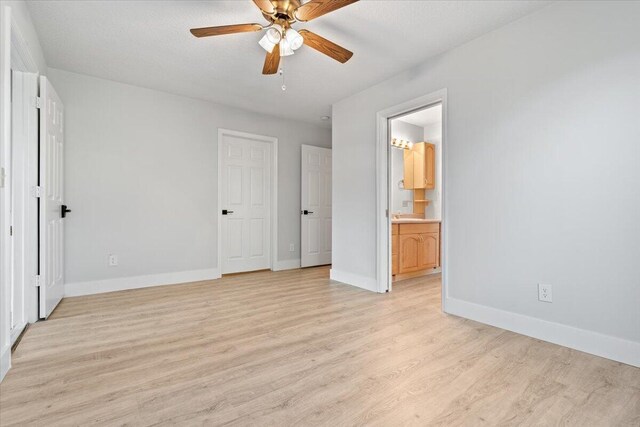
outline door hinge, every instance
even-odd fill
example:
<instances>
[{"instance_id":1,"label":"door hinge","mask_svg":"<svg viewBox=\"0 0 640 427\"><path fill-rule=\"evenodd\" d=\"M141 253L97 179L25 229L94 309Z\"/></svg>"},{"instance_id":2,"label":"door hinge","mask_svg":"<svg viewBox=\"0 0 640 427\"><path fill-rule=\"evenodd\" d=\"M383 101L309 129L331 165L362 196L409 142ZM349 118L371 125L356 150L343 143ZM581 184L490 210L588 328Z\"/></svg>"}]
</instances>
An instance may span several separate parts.
<instances>
[{"instance_id":1,"label":"door hinge","mask_svg":"<svg viewBox=\"0 0 640 427\"><path fill-rule=\"evenodd\" d=\"M42 98L40 97L36 97L35 100L35 105L38 109L42 108Z\"/></svg>"},{"instance_id":2,"label":"door hinge","mask_svg":"<svg viewBox=\"0 0 640 427\"><path fill-rule=\"evenodd\" d=\"M42 191L40 186L33 186L32 189L32 193L33 197L37 198L41 197L41 195Z\"/></svg>"},{"instance_id":3,"label":"door hinge","mask_svg":"<svg viewBox=\"0 0 640 427\"><path fill-rule=\"evenodd\" d=\"M11 236L13 236L13 226L10 226L9 229L10 233L8 234Z\"/></svg>"},{"instance_id":4,"label":"door hinge","mask_svg":"<svg viewBox=\"0 0 640 427\"><path fill-rule=\"evenodd\" d=\"M34 282L35 286L35 287L39 287L40 285L40 277L41 277L40 275L36 275L35 278Z\"/></svg>"}]
</instances>

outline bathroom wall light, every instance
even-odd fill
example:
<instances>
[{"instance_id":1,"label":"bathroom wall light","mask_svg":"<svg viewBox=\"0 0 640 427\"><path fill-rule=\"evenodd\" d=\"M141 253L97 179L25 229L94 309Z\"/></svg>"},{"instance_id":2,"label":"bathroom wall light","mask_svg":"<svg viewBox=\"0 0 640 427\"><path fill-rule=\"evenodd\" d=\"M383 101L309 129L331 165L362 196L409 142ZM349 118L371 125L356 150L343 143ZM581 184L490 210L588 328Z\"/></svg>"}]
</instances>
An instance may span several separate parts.
<instances>
[{"instance_id":1,"label":"bathroom wall light","mask_svg":"<svg viewBox=\"0 0 640 427\"><path fill-rule=\"evenodd\" d=\"M393 138L391 142L391 145L398 148L403 149L411 149L413 145L413 143L412 142Z\"/></svg>"}]
</instances>

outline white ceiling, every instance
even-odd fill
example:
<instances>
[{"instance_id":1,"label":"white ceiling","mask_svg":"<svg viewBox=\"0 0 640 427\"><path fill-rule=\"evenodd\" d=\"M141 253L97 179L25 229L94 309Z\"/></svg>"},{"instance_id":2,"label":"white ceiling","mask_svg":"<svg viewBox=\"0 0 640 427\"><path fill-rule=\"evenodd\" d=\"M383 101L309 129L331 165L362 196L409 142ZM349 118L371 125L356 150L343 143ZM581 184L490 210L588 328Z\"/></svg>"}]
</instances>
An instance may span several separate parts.
<instances>
[{"instance_id":1,"label":"white ceiling","mask_svg":"<svg viewBox=\"0 0 640 427\"><path fill-rule=\"evenodd\" d=\"M426 127L434 124L442 122L442 108L441 104L435 106L431 107L406 115L398 118L397 120L414 125L422 127Z\"/></svg>"},{"instance_id":2,"label":"white ceiling","mask_svg":"<svg viewBox=\"0 0 640 427\"><path fill-rule=\"evenodd\" d=\"M331 114L331 104L394 75L435 55L470 40L542 7L549 2L531 1L404 1L394 0L361 1L308 23L296 24L296 29L307 28L353 51L353 58L343 65L305 46L284 61L287 90L283 93L279 76L263 76L261 72L265 53L257 44L261 33L247 33L198 39L189 34L189 28L240 23L266 22L250 0L232 1L28 1L34 23L38 32L48 66L270 114L330 126L319 117Z\"/></svg>"}]
</instances>

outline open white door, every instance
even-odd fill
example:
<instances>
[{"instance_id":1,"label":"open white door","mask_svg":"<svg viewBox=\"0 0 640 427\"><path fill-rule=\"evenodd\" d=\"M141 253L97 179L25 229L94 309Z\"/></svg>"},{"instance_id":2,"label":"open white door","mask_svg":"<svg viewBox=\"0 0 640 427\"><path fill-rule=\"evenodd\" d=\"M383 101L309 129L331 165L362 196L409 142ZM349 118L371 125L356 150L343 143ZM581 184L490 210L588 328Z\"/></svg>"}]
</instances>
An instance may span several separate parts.
<instances>
[{"instance_id":1,"label":"open white door","mask_svg":"<svg viewBox=\"0 0 640 427\"><path fill-rule=\"evenodd\" d=\"M272 191L271 168L272 144L254 138L246 134L225 131L221 135L220 162L221 244L221 273L224 274L260 270L271 268L271 207Z\"/></svg>"},{"instance_id":2,"label":"open white door","mask_svg":"<svg viewBox=\"0 0 640 427\"><path fill-rule=\"evenodd\" d=\"M312 146L302 145L301 188L301 267L331 264L332 202L332 194L331 149Z\"/></svg>"},{"instance_id":3,"label":"open white door","mask_svg":"<svg viewBox=\"0 0 640 427\"><path fill-rule=\"evenodd\" d=\"M46 77L41 76L40 80L39 119L40 127L39 150L40 167L39 180L39 215L40 219L39 228L39 287L40 297L39 310L41 318L47 318L55 308L62 298L64 293L63 268L63 219L67 207L63 205L63 174L64 114L62 102Z\"/></svg>"}]
</instances>

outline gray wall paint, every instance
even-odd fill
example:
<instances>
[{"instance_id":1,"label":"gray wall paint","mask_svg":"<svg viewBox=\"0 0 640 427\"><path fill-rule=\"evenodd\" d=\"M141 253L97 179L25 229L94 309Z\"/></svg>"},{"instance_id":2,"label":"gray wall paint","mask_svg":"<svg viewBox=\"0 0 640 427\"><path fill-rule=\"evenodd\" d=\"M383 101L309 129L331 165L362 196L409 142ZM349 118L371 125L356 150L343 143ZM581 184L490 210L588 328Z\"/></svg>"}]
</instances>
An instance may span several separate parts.
<instances>
[{"instance_id":1,"label":"gray wall paint","mask_svg":"<svg viewBox=\"0 0 640 427\"><path fill-rule=\"evenodd\" d=\"M398 186L398 182L404 179L404 150L402 149L391 147L390 151L391 163L391 201L392 205L391 209L392 213L412 213L413 209L412 205L405 207L401 206L403 201L413 201L413 191L400 189ZM418 142L422 140L424 131L422 127L407 123L397 119L391 121L391 138L413 142Z\"/></svg>"},{"instance_id":2,"label":"gray wall paint","mask_svg":"<svg viewBox=\"0 0 640 427\"><path fill-rule=\"evenodd\" d=\"M444 54L402 74L333 105L333 181L351 183L347 186L333 186L333 269L370 280L376 276L376 112L446 87L448 94L447 155L445 169L449 239L449 295L454 298L634 341L640 341L640 281L637 269L640 258L640 119L640 2L560 2ZM553 304L537 302L537 282L553 284Z\"/></svg>"},{"instance_id":3,"label":"gray wall paint","mask_svg":"<svg viewBox=\"0 0 640 427\"><path fill-rule=\"evenodd\" d=\"M71 283L113 278L215 268L217 264L217 129L224 128L277 137L279 141L278 172L279 260L299 259L300 221L300 145L305 144L331 147L330 130L308 124L278 119L206 102L50 68L49 76L65 105L66 112L65 183L65 200L73 211L68 218L65 232L66 282ZM107 256L111 253L119 255L119 267L107 267ZM289 252L289 243L294 243L297 251Z\"/></svg>"}]
</instances>

